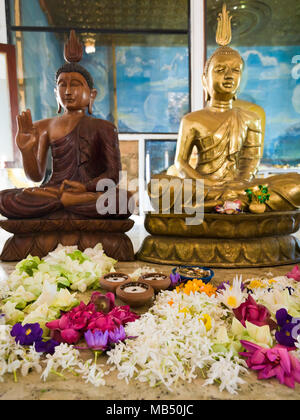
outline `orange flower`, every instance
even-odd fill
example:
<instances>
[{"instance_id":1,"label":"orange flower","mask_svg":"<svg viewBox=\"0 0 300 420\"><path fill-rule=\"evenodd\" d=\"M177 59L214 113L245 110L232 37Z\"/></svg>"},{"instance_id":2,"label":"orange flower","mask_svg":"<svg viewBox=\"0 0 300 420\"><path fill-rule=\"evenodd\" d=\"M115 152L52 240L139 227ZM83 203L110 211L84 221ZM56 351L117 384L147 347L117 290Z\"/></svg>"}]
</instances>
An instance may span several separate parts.
<instances>
[{"instance_id":1,"label":"orange flower","mask_svg":"<svg viewBox=\"0 0 300 420\"><path fill-rule=\"evenodd\" d=\"M201 280L194 279L187 282L188 283L183 283L176 287L176 289L177 293L182 292L183 292L188 295L190 295L190 293L200 292L201 293L205 293L209 296L211 296L215 294L217 289L218 288L216 288L210 284L206 284Z\"/></svg>"}]
</instances>

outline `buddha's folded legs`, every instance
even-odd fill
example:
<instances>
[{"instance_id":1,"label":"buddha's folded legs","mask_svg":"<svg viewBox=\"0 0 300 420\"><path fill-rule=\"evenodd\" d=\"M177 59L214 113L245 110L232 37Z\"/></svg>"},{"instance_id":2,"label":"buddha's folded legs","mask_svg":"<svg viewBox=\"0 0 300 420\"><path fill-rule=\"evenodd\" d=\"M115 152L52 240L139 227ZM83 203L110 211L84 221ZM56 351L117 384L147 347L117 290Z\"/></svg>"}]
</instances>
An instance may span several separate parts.
<instances>
[{"instance_id":1,"label":"buddha's folded legs","mask_svg":"<svg viewBox=\"0 0 300 420\"><path fill-rule=\"evenodd\" d=\"M45 216L43 215L49 214L63 208L62 204L59 198L58 189L49 187L51 188L38 188L16 189L4 190L0 192L0 214L8 218L35 218Z\"/></svg>"},{"instance_id":2,"label":"buddha's folded legs","mask_svg":"<svg viewBox=\"0 0 300 420\"><path fill-rule=\"evenodd\" d=\"M15 189L5 190L0 193L0 214L10 219L35 218L44 217L60 210L65 210L80 217L89 218L127 218L133 213L128 210L128 201L132 195L129 192L117 189L114 192L110 197L110 203L103 199L103 205L104 211L107 207L107 213L100 212L97 203L101 205L98 201L105 192L89 192L79 193L65 192L61 195L58 187Z\"/></svg>"},{"instance_id":3,"label":"buddha's folded legs","mask_svg":"<svg viewBox=\"0 0 300 420\"><path fill-rule=\"evenodd\" d=\"M241 200L243 211L248 211L249 202L245 190L254 186L262 184L268 187L270 195L270 199L266 203L267 207L267 211L286 211L295 210L300 208L300 174L294 173L287 173L289 174L277 175L267 178L257 178L250 182L228 181L221 186L207 185L204 178L203 201L198 204L203 208L205 213L213 212L217 205L223 205L225 201ZM184 179L183 179L162 174L152 177L160 179L161 183L148 185L148 191L152 205L156 209L161 213L172 212L176 209L179 213L189 209L189 204L183 208L182 197L186 196L189 202L198 203L195 199L196 193L196 184L194 179L192 183L184 183ZM177 189L173 182L177 180ZM193 204L193 208L196 209L197 204Z\"/></svg>"},{"instance_id":4,"label":"buddha's folded legs","mask_svg":"<svg viewBox=\"0 0 300 420\"><path fill-rule=\"evenodd\" d=\"M128 204L132 194L128 191L116 189L114 190L110 199L103 196L104 192L89 192L81 194L67 192L62 195L61 199L66 209L72 213L82 217L99 218L128 218L132 214L134 209L130 210ZM102 196L103 200L100 201Z\"/></svg>"}]
</instances>

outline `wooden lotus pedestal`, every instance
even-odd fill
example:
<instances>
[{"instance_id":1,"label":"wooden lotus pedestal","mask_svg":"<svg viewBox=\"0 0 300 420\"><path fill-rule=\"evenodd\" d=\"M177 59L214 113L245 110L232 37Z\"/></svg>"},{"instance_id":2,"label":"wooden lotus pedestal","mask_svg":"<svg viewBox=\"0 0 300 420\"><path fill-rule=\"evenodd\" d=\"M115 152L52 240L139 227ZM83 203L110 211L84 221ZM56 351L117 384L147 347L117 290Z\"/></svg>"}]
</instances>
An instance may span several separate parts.
<instances>
[{"instance_id":1,"label":"wooden lotus pedestal","mask_svg":"<svg viewBox=\"0 0 300 420\"><path fill-rule=\"evenodd\" d=\"M273 266L300 263L300 241L292 235L300 229L300 211L289 211L287 212L268 212L261 214L242 213L237 215L211 214L205 214L203 223L196 226L186 225L186 215L171 214L167 215L162 214L158 215L147 214L145 220L145 228L152 235L146 237L137 255L138 260L155 263L176 265L181 264L194 264L213 267L234 268Z\"/></svg>"},{"instance_id":2,"label":"wooden lotus pedestal","mask_svg":"<svg viewBox=\"0 0 300 420\"><path fill-rule=\"evenodd\" d=\"M5 243L0 259L3 261L19 261L25 258L30 254L42 258L52 251L60 244L67 246L72 246L76 245L82 251L90 247L94 247L98 242L102 243L105 254L119 261L133 261L135 257L132 243L129 237L125 233L133 227L134 221L130 219L109 220L91 219L82 220L70 219L10 219L0 221L0 226L5 230L14 234Z\"/></svg>"}]
</instances>

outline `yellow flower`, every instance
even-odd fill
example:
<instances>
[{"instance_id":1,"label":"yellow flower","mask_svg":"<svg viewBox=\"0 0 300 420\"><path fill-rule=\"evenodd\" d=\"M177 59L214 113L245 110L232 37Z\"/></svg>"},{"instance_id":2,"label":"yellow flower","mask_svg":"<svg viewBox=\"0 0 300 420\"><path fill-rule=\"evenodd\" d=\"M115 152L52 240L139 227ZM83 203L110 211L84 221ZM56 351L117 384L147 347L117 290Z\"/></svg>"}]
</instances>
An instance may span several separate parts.
<instances>
[{"instance_id":1,"label":"yellow flower","mask_svg":"<svg viewBox=\"0 0 300 420\"><path fill-rule=\"evenodd\" d=\"M212 328L212 324L210 315L206 314L202 314L204 315L200 318L203 322L206 329L206 331L208 331Z\"/></svg>"},{"instance_id":2,"label":"yellow flower","mask_svg":"<svg viewBox=\"0 0 300 420\"><path fill-rule=\"evenodd\" d=\"M178 313L184 313L185 315L190 313L189 309L185 307L184 307L178 311L180 312Z\"/></svg>"},{"instance_id":3,"label":"yellow flower","mask_svg":"<svg viewBox=\"0 0 300 420\"><path fill-rule=\"evenodd\" d=\"M258 288L264 288L267 286L260 281L260 280L255 279L251 281L249 285L249 288L253 289Z\"/></svg>"}]
</instances>

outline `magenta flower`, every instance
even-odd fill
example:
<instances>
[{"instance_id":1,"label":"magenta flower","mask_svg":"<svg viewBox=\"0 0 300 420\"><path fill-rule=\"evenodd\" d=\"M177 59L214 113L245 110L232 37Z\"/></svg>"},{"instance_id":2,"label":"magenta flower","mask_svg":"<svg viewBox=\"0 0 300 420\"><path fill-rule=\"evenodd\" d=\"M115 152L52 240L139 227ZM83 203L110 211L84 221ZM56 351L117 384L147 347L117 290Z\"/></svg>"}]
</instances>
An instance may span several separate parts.
<instances>
[{"instance_id":1,"label":"magenta flower","mask_svg":"<svg viewBox=\"0 0 300 420\"><path fill-rule=\"evenodd\" d=\"M278 324L279 330L275 332L275 337L278 343L285 346L293 348L297 340L297 336L300 335L300 318L294 318L288 314L287 309L283 308L276 312L276 319Z\"/></svg>"},{"instance_id":2,"label":"magenta flower","mask_svg":"<svg viewBox=\"0 0 300 420\"><path fill-rule=\"evenodd\" d=\"M105 295L97 291L92 293L90 301L91 304L94 304L97 312L108 313L115 307L115 296L113 293L109 292L105 294Z\"/></svg>"},{"instance_id":3,"label":"magenta flower","mask_svg":"<svg viewBox=\"0 0 300 420\"><path fill-rule=\"evenodd\" d=\"M83 332L86 328L88 323L94 314L95 312L95 305L91 303L86 306L82 301L79 305L63 315L60 319L52 321L46 323L46 327L51 330L51 338L52 338L59 342L65 342L69 344L74 344L78 342L82 336Z\"/></svg>"},{"instance_id":4,"label":"magenta flower","mask_svg":"<svg viewBox=\"0 0 300 420\"><path fill-rule=\"evenodd\" d=\"M295 281L299 282L300 280L300 270L297 264L290 272L285 275L289 278L293 278Z\"/></svg>"},{"instance_id":5,"label":"magenta flower","mask_svg":"<svg viewBox=\"0 0 300 420\"><path fill-rule=\"evenodd\" d=\"M246 321L250 322L255 325L260 326L268 325L272 328L275 328L276 326L275 322L271 320L271 315L268 309L264 306L260 304L257 304L255 300L253 299L251 295L248 295L248 299L237 308L233 310L235 317L241 322L244 327L246 327Z\"/></svg>"},{"instance_id":6,"label":"magenta flower","mask_svg":"<svg viewBox=\"0 0 300 420\"><path fill-rule=\"evenodd\" d=\"M114 330L117 326L117 324L115 323L113 318L108 314L103 314L99 312L95 314L94 314L87 326L87 329L92 331L99 330L103 332L107 331L106 330L110 331Z\"/></svg>"},{"instance_id":7,"label":"magenta flower","mask_svg":"<svg viewBox=\"0 0 300 420\"><path fill-rule=\"evenodd\" d=\"M114 331L110 331L109 334L109 341L110 345L113 344L115 344L126 339L126 335L124 327L121 325L120 327L115 329Z\"/></svg>"},{"instance_id":8,"label":"magenta flower","mask_svg":"<svg viewBox=\"0 0 300 420\"><path fill-rule=\"evenodd\" d=\"M107 349L108 343L108 331L103 332L98 330L97 329L94 333L90 330L88 330L88 331L84 333L84 335L88 348L93 350L96 351L100 351L98 350L104 351Z\"/></svg>"},{"instance_id":9,"label":"magenta flower","mask_svg":"<svg viewBox=\"0 0 300 420\"><path fill-rule=\"evenodd\" d=\"M25 324L23 327L21 323L16 323L13 327L10 333L12 337L15 337L15 341L21 345L31 345L37 341L41 341L42 337L43 331L39 324L40 323Z\"/></svg>"},{"instance_id":10,"label":"magenta flower","mask_svg":"<svg viewBox=\"0 0 300 420\"><path fill-rule=\"evenodd\" d=\"M125 325L129 322L133 322L140 317L139 315L134 312L131 311L129 305L124 305L126 306L119 306L114 308L109 314L117 325Z\"/></svg>"},{"instance_id":11,"label":"magenta flower","mask_svg":"<svg viewBox=\"0 0 300 420\"><path fill-rule=\"evenodd\" d=\"M246 362L249 368L258 371L258 379L267 379L272 377L276 377L280 383L292 388L295 386L295 382L300 383L300 362L296 357L289 353L288 349L280 345L277 345L270 349L263 348L255 344L248 341L241 340L241 343L248 352L240 352L239 354L247 359Z\"/></svg>"}]
</instances>

